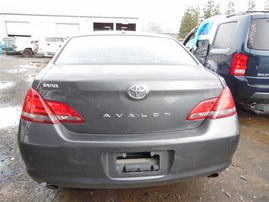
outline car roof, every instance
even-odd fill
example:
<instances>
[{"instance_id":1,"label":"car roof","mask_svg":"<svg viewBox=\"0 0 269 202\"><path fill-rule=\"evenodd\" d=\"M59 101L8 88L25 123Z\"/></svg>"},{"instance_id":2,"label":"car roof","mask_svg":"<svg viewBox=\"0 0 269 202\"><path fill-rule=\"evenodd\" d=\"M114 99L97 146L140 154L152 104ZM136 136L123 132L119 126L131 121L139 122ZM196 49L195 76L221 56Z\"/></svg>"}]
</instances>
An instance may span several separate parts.
<instances>
[{"instance_id":1,"label":"car roof","mask_svg":"<svg viewBox=\"0 0 269 202\"><path fill-rule=\"evenodd\" d=\"M149 32L145 32L129 31L95 31L88 34L80 35L73 36L69 38L73 38L79 37L96 36L140 36L153 37L164 38L171 39L175 39L175 38L168 35L162 34L153 33Z\"/></svg>"},{"instance_id":2,"label":"car roof","mask_svg":"<svg viewBox=\"0 0 269 202\"><path fill-rule=\"evenodd\" d=\"M202 21L195 32L195 36L192 40L192 46L196 46L195 45L198 40L209 40L209 43L212 43L213 39L215 35L215 33L218 27L218 25L226 19L226 15L216 15L218 16L213 16ZM201 34L202 33L204 34Z\"/></svg>"},{"instance_id":3,"label":"car roof","mask_svg":"<svg viewBox=\"0 0 269 202\"><path fill-rule=\"evenodd\" d=\"M253 16L262 15L269 16L269 11L243 11L245 12L241 12L233 14L227 16L227 18L230 18L240 16Z\"/></svg>"}]
</instances>

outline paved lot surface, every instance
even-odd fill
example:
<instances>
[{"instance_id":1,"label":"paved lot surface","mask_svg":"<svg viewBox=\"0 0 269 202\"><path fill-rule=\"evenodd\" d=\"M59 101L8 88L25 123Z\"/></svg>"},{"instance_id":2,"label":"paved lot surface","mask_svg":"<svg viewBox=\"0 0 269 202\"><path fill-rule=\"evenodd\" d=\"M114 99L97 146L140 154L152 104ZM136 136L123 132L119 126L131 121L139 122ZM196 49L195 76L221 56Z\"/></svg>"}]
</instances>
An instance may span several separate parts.
<instances>
[{"instance_id":1,"label":"paved lot surface","mask_svg":"<svg viewBox=\"0 0 269 202\"><path fill-rule=\"evenodd\" d=\"M39 185L32 180L26 173L24 165L20 156L17 144L17 129L20 113L22 103L27 90L36 74L46 65L49 60L48 58L24 58L17 56L12 56L0 55L0 201L88 201L108 201L113 202L136 201L260 201L269 202L269 118L256 117L245 112L239 109L239 114L241 126L241 137L239 147L234 157L232 165L217 178L203 178L171 185L146 188L114 190L97 190L75 189L68 189L62 188L56 191L48 190L44 184Z\"/></svg>"}]
</instances>

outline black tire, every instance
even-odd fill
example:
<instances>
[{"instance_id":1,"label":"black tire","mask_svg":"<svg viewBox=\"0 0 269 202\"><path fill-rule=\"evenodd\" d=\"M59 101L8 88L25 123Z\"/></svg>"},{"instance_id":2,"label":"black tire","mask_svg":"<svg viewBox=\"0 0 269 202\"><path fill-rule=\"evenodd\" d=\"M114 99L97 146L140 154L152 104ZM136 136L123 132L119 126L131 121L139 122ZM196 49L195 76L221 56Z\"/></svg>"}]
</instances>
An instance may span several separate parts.
<instances>
[{"instance_id":1,"label":"black tire","mask_svg":"<svg viewBox=\"0 0 269 202\"><path fill-rule=\"evenodd\" d=\"M25 49L22 54L23 57L32 57L33 55L33 53L31 49Z\"/></svg>"}]
</instances>

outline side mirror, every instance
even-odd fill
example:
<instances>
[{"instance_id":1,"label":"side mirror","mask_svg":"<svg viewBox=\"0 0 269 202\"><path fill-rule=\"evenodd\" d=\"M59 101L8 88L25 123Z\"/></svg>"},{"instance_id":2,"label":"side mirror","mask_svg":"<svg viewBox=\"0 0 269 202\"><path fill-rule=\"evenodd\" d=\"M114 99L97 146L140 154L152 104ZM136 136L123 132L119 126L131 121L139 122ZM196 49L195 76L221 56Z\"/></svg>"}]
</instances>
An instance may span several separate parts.
<instances>
[{"instance_id":1,"label":"side mirror","mask_svg":"<svg viewBox=\"0 0 269 202\"><path fill-rule=\"evenodd\" d=\"M198 60L204 65L206 63L206 59L209 51L209 40L198 40L197 43L197 48L195 52L195 55Z\"/></svg>"}]
</instances>

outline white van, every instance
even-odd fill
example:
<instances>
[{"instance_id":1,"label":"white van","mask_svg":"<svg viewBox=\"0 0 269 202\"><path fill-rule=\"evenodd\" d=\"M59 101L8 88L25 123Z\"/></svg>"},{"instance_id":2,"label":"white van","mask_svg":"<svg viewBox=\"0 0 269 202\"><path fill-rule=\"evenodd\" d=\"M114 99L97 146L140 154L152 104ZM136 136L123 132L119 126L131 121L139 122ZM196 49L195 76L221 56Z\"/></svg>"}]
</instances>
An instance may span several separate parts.
<instances>
[{"instance_id":1,"label":"white van","mask_svg":"<svg viewBox=\"0 0 269 202\"><path fill-rule=\"evenodd\" d=\"M38 42L38 49L37 53L45 57L53 57L58 50L63 46L65 39L66 38L60 37L42 37L44 38L40 38L40 40Z\"/></svg>"},{"instance_id":2,"label":"white van","mask_svg":"<svg viewBox=\"0 0 269 202\"><path fill-rule=\"evenodd\" d=\"M37 40L33 38L29 37L15 37L14 41L13 46L14 51L20 54L22 54L23 57L31 57L36 53L37 49Z\"/></svg>"}]
</instances>

